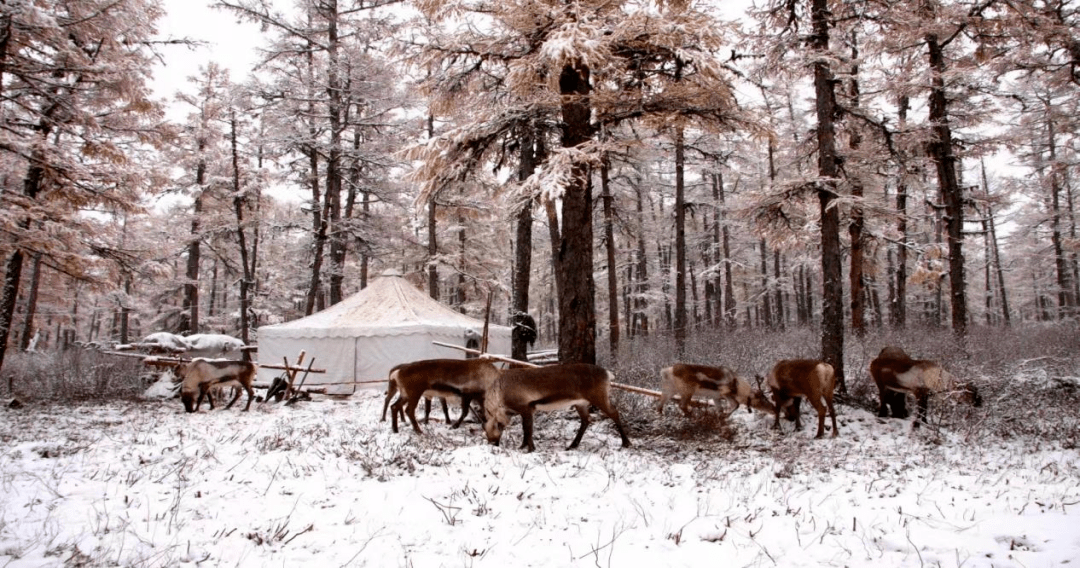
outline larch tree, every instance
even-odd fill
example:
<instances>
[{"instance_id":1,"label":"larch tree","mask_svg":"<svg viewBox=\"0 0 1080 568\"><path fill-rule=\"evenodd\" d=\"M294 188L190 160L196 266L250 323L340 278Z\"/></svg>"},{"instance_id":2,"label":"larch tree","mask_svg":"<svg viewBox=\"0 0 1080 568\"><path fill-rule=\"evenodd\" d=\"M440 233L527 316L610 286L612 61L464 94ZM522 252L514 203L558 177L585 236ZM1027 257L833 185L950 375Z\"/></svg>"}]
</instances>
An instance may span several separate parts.
<instances>
[{"instance_id":1,"label":"larch tree","mask_svg":"<svg viewBox=\"0 0 1080 568\"><path fill-rule=\"evenodd\" d=\"M118 211L132 211L141 201L140 190L148 188L148 177L134 158L138 149L158 136L150 122L159 116L145 83L151 65L154 22L162 14L157 4L140 0L52 1L5 4L0 44L0 117L0 153L22 180L17 191L5 191L0 226L6 234L4 283L0 299L0 366L4 359L25 258L40 252L56 266L73 274L80 274L92 235L82 231L76 210L94 208Z\"/></svg>"},{"instance_id":2,"label":"larch tree","mask_svg":"<svg viewBox=\"0 0 1080 568\"><path fill-rule=\"evenodd\" d=\"M828 0L810 0L803 11L796 2L778 2L771 4L765 13L767 29L780 31L779 42L774 43L773 53L782 58L793 41L801 41L801 25L809 28L806 37L806 61L802 64L810 68L815 93L817 176L807 180L806 186L816 194L819 206L821 270L823 279L821 341L821 358L834 368L841 392L846 391L846 386L843 361L844 327L842 256L840 232L839 183L841 179L841 156L837 146L836 117L840 109L837 101L834 62L843 59L833 51L831 36L835 25Z\"/></svg>"},{"instance_id":3,"label":"larch tree","mask_svg":"<svg viewBox=\"0 0 1080 568\"><path fill-rule=\"evenodd\" d=\"M196 86L195 94L177 93L177 99L192 109L187 122L181 126L182 132L178 163L183 164L185 175L181 181L186 187L184 193L192 198L192 206L185 272L183 312L177 332L200 333L200 276L204 222L203 218L211 193L210 175L213 159L223 138L222 125L223 113L227 111L225 102L226 90L231 87L228 72L216 64L211 63L199 71L200 75L188 79Z\"/></svg>"},{"instance_id":4,"label":"larch tree","mask_svg":"<svg viewBox=\"0 0 1080 568\"><path fill-rule=\"evenodd\" d=\"M520 1L485 3L433 0L416 3L425 15L436 22L468 13L485 22L471 27L471 33L483 36L452 49L441 47L429 52L449 66L471 60L475 66L450 75L458 78L455 93L469 93L468 86L488 71L487 62L506 67L504 91L509 94L499 106L480 113L475 108L469 121L411 154L423 163L418 175L430 192L447 176L459 176L489 162L477 159L490 142L513 130L507 125L524 117L555 117L559 126L557 147L548 149L547 160L523 186L525 193L543 187L547 203L558 202L557 227L551 227L559 314L559 351L561 361L596 361L596 330L591 169L600 165L605 143L597 139L601 124L614 125L627 121L651 121L657 124L699 119L714 124L730 125L744 121L735 105L728 73L713 55L724 46L723 26L685 2L661 3L656 7L628 2L574 1L559 4ZM675 82L678 62L694 67L694 72Z\"/></svg>"},{"instance_id":5,"label":"larch tree","mask_svg":"<svg viewBox=\"0 0 1080 568\"><path fill-rule=\"evenodd\" d=\"M272 105L282 144L305 157L292 166L311 192L312 235L311 276L306 296L305 311L311 313L326 303L332 305L342 299L346 256L356 224L344 215L359 197L363 207L365 195L350 181L366 171L359 148L364 136L349 141L358 151L353 153L346 142L350 131L383 110L383 105L374 105L378 112L367 112L369 100L355 98L371 78L364 75L372 68L352 64L363 60L362 54L351 50L362 41L377 42L380 29L385 29L383 20L361 18L394 1L328 0L302 2L298 7L300 14L294 18L276 11L272 3L264 0L222 0L219 5L274 32L276 38L266 55L266 70L271 79L263 95ZM356 192L349 202L349 191Z\"/></svg>"}]
</instances>

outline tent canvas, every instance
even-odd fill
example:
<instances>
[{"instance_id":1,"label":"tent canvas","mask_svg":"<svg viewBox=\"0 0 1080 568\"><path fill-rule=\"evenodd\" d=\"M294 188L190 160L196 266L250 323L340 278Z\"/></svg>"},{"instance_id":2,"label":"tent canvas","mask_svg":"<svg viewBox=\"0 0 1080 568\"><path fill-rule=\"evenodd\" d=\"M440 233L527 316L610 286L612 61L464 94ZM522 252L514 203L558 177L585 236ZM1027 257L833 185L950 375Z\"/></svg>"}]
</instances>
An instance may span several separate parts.
<instances>
[{"instance_id":1,"label":"tent canvas","mask_svg":"<svg viewBox=\"0 0 1080 568\"><path fill-rule=\"evenodd\" d=\"M467 329L482 333L483 321L461 314L431 298L394 271L387 271L363 290L320 312L289 322L259 327L258 332L258 360L265 364L282 364L285 356L292 363L303 349L314 361L314 368L325 369L325 374L309 374L304 386L326 385L328 394L352 394L358 388L383 388L390 369L399 364L433 358L465 358L464 351L432 344L436 341L465 346ZM491 324L489 328L488 353L509 354L511 347L511 331L509 327ZM259 382L270 383L280 371L259 368Z\"/></svg>"}]
</instances>

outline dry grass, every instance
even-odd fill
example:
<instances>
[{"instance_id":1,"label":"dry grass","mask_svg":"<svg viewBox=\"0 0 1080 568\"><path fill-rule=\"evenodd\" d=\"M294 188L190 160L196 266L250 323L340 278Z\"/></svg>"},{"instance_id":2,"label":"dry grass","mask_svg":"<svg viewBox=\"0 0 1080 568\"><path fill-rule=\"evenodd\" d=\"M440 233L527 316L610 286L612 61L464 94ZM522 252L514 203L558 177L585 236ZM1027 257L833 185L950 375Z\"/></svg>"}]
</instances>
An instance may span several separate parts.
<instances>
[{"instance_id":1,"label":"dry grass","mask_svg":"<svg viewBox=\"0 0 1080 568\"><path fill-rule=\"evenodd\" d=\"M4 392L7 398L14 398L23 401L79 401L101 399L108 400L133 398L141 394L155 377L138 359L113 356L92 350L70 349L65 351L37 353L13 353L6 357L0 378L0 392Z\"/></svg>"}]
</instances>

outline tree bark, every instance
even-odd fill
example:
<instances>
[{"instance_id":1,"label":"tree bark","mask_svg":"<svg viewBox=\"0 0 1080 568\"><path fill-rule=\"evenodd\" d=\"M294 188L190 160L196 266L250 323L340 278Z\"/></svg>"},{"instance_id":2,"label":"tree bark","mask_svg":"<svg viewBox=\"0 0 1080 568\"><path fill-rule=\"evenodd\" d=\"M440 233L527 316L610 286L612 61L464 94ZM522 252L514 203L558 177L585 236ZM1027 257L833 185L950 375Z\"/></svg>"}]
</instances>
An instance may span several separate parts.
<instances>
[{"instance_id":1,"label":"tree bark","mask_svg":"<svg viewBox=\"0 0 1080 568\"><path fill-rule=\"evenodd\" d=\"M839 208L832 205L836 195L836 181L840 175L836 147L834 117L836 113L835 83L829 63L829 33L830 25L828 0L812 0L811 15L813 32L810 38L810 44L814 54L814 80L816 101L818 157L818 196L820 209L823 288L822 305L822 360L833 366L840 392L846 393L843 360L844 326L843 321L843 290Z\"/></svg>"},{"instance_id":2,"label":"tree bark","mask_svg":"<svg viewBox=\"0 0 1080 568\"><path fill-rule=\"evenodd\" d=\"M42 253L37 251L33 256L30 278L30 288L27 295L23 329L20 340L20 350L25 351L28 349L34 330L33 328L39 289L40 281Z\"/></svg>"},{"instance_id":3,"label":"tree bark","mask_svg":"<svg viewBox=\"0 0 1080 568\"><path fill-rule=\"evenodd\" d=\"M249 343L249 306L248 289L253 279L251 271L244 227L244 209L245 203L240 180L239 155L237 137L237 120L233 109L230 118L230 131L231 155L233 174L232 178L233 204L237 223L236 230L243 274L241 279L239 292L240 300L240 329L241 339L245 344Z\"/></svg>"},{"instance_id":4,"label":"tree bark","mask_svg":"<svg viewBox=\"0 0 1080 568\"><path fill-rule=\"evenodd\" d=\"M327 209L329 213L329 241L331 268L329 278L329 306L339 303L343 297L344 265L347 252L347 240L342 229L341 204L342 180L342 157L341 140L344 129L343 112L346 108L343 102L339 55L339 35L338 31L339 17L337 0L321 0L319 4L323 11L327 26L327 110L329 121L329 148L326 166L326 191Z\"/></svg>"},{"instance_id":5,"label":"tree bark","mask_svg":"<svg viewBox=\"0 0 1080 568\"><path fill-rule=\"evenodd\" d=\"M314 313L321 285L321 275L324 251L327 238L327 223L321 191L318 169L319 155L317 145L317 133L313 123L309 128L309 146L306 150L309 163L309 182L311 187L312 197L311 203L313 220L312 239L312 258L310 282L305 302L305 316ZM315 47L309 43L308 63L308 73L309 85L314 85L314 64L312 52ZM315 117L314 101L315 96L311 93L307 109L310 117Z\"/></svg>"},{"instance_id":6,"label":"tree bark","mask_svg":"<svg viewBox=\"0 0 1080 568\"><path fill-rule=\"evenodd\" d=\"M634 311L634 327L635 333L644 337L649 334L648 302L646 298L649 290L648 273L648 266L644 230L644 197L642 188L635 183L636 209L638 228L638 236L635 254L636 261L635 266Z\"/></svg>"},{"instance_id":7,"label":"tree bark","mask_svg":"<svg viewBox=\"0 0 1080 568\"><path fill-rule=\"evenodd\" d=\"M532 262L533 196L527 196L522 201L521 207L515 215L515 238L511 310L513 315L529 313ZM518 179L522 183L535 173L537 165L537 142L538 134L532 124L522 132L521 140ZM516 360L527 361L527 353L529 345L522 333L512 333L511 357ZM518 317L510 320L517 324Z\"/></svg>"},{"instance_id":8,"label":"tree bark","mask_svg":"<svg viewBox=\"0 0 1080 568\"><path fill-rule=\"evenodd\" d=\"M895 283L895 300L890 313L894 327L902 329L906 327L907 306L906 302L907 258L907 248L909 239L907 221L907 196L908 188L906 180L907 171L900 171L895 204L898 216L897 231L900 236L900 242L897 248ZM900 130L905 130L907 123L907 113L910 103L908 96L903 94L898 101L898 122ZM900 164L899 168L905 168L905 164Z\"/></svg>"},{"instance_id":9,"label":"tree bark","mask_svg":"<svg viewBox=\"0 0 1080 568\"><path fill-rule=\"evenodd\" d=\"M863 235L865 224L862 206L864 190L861 182L856 175L847 177L851 187L853 204L851 208L851 217L848 229L851 250L850 255L849 282L852 329L856 337L863 338L866 334L866 326L864 276L864 248ZM852 106L857 109L859 104L858 65L853 65L851 71L850 89L849 94ZM855 154L861 145L861 138L857 126L853 124L850 127L849 147ZM858 61L858 53L856 32L852 30L851 35L851 53L852 61Z\"/></svg>"},{"instance_id":10,"label":"tree bark","mask_svg":"<svg viewBox=\"0 0 1080 568\"><path fill-rule=\"evenodd\" d=\"M685 352L685 347L688 329L686 298L686 243L685 210L684 163L685 158L684 133L682 127L676 127L675 136L675 203L674 207L675 225L675 279L674 334L677 356L681 357Z\"/></svg>"},{"instance_id":11,"label":"tree bark","mask_svg":"<svg viewBox=\"0 0 1080 568\"><path fill-rule=\"evenodd\" d=\"M762 237L759 244L760 252L761 282L761 300L762 298L761 308L762 324L766 327L774 326L771 293L769 282L767 243L766 239Z\"/></svg>"},{"instance_id":12,"label":"tree bark","mask_svg":"<svg viewBox=\"0 0 1080 568\"><path fill-rule=\"evenodd\" d=\"M563 196L561 238L556 267L556 278L559 282L559 356L561 362L596 363L595 336L596 327L592 249L593 243L591 186L586 164L575 164ZM595 129L590 123L590 69L583 63L564 65L559 80L563 124L562 145L566 148L573 148L591 139Z\"/></svg>"},{"instance_id":13,"label":"tree bark","mask_svg":"<svg viewBox=\"0 0 1080 568\"><path fill-rule=\"evenodd\" d=\"M605 154L601 167L601 183L604 218L604 234L607 268L608 307L609 315L609 345L611 361L615 361L618 353L619 335L618 278L616 259L616 249L614 241L614 205L609 183L609 162Z\"/></svg>"},{"instance_id":14,"label":"tree bark","mask_svg":"<svg viewBox=\"0 0 1080 568\"><path fill-rule=\"evenodd\" d=\"M1061 196L1062 190L1061 174L1062 166L1058 164L1056 142L1055 126L1049 103L1046 110L1047 122L1049 183L1051 195L1051 239L1054 252L1056 279L1058 290L1058 318L1063 319L1071 317L1074 311L1075 304L1072 293L1071 275L1063 245Z\"/></svg>"},{"instance_id":15,"label":"tree bark","mask_svg":"<svg viewBox=\"0 0 1080 568\"><path fill-rule=\"evenodd\" d=\"M930 155L936 166L940 190L944 198L947 222L952 330L958 338L965 338L967 333L966 281L964 271L963 238L962 230L964 217L962 188L958 179L948 109L948 102L944 77L947 72L943 47L934 33L925 35L932 74L929 107L929 117L935 137L929 147Z\"/></svg>"},{"instance_id":16,"label":"tree bark","mask_svg":"<svg viewBox=\"0 0 1080 568\"><path fill-rule=\"evenodd\" d=\"M726 221L725 200L725 188L722 174L718 173L714 176L714 188L719 211L724 222L722 229L722 260L724 267L724 291L723 296L724 318L729 329L734 329L736 323L737 307L734 296L734 288L731 264L730 237L730 231Z\"/></svg>"},{"instance_id":17,"label":"tree bark","mask_svg":"<svg viewBox=\"0 0 1080 568\"><path fill-rule=\"evenodd\" d=\"M774 295L775 317L775 323L776 327L782 330L785 328L785 318L784 295L782 287L780 286L781 276L781 255L779 249L777 248L773 250L774 274Z\"/></svg>"}]
</instances>

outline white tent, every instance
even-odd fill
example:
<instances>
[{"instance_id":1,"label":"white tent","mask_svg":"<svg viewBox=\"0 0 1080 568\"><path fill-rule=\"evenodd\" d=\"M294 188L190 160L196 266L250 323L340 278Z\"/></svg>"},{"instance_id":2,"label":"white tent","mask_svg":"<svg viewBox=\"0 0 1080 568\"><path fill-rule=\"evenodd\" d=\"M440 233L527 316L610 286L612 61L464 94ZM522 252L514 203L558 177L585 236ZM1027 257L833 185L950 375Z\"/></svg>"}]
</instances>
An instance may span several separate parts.
<instances>
[{"instance_id":1,"label":"white tent","mask_svg":"<svg viewBox=\"0 0 1080 568\"><path fill-rule=\"evenodd\" d=\"M385 388L385 383L337 384L358 381L385 381L391 368L402 363L435 358L465 358L465 352L456 349L434 345L433 341L465 346L467 329L482 333L483 321L461 314L431 298L404 279L395 271L387 271L363 290L316 314L286 323L264 326L258 328L258 361L265 364L282 364L284 356L293 364L301 349L314 359L314 368L327 369L325 374L309 374L304 386L325 384L329 394L352 394L358 388ZM511 349L511 331L509 327L489 325L489 353L508 355ZM259 369L258 380L267 384L280 374L279 370Z\"/></svg>"}]
</instances>

